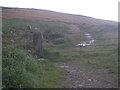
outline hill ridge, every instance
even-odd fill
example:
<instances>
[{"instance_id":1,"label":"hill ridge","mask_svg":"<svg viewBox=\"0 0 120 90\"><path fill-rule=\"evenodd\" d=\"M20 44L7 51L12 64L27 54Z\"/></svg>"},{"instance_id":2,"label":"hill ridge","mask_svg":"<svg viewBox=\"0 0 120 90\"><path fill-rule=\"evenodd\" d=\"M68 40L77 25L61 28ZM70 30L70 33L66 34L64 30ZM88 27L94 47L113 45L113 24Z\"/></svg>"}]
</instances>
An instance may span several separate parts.
<instances>
[{"instance_id":1,"label":"hill ridge","mask_svg":"<svg viewBox=\"0 0 120 90\"><path fill-rule=\"evenodd\" d=\"M71 23L82 24L84 23L97 25L100 24L106 23L107 24L113 24L111 25L115 24L113 25L117 24L117 22L108 20L104 20L91 17L87 16L81 15L72 14L59 12L49 10L39 9L29 8L25 8L9 7L2 7L3 17L4 18L17 18L30 20L45 21L61 22ZM6 11L7 9L7 13Z\"/></svg>"}]
</instances>

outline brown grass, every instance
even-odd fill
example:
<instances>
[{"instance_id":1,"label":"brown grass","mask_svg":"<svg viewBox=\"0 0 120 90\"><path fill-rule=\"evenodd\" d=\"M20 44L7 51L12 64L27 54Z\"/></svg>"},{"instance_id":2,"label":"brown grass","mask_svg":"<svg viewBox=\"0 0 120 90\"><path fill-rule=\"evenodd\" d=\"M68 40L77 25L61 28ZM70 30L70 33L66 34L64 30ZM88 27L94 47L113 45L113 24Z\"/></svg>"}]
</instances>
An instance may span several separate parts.
<instances>
[{"instance_id":1,"label":"brown grass","mask_svg":"<svg viewBox=\"0 0 120 90\"><path fill-rule=\"evenodd\" d=\"M74 15L70 14L62 13L51 11L46 10L34 9L28 9L20 8L4 9L3 7L2 12L3 19L4 18L11 18L24 19L38 21L48 21L61 22L70 23L83 24L83 23L95 25L108 24L112 24L116 23L112 21L108 21L96 19L84 16L79 15L78 17L78 15Z\"/></svg>"}]
</instances>

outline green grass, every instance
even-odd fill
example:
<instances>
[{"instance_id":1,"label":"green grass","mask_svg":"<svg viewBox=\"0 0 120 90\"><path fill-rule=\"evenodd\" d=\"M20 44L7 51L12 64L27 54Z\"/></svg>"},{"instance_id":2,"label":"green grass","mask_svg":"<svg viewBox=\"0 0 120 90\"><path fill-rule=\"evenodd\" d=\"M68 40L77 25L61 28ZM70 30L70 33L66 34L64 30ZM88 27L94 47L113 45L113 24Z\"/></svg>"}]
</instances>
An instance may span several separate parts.
<instances>
[{"instance_id":1,"label":"green grass","mask_svg":"<svg viewBox=\"0 0 120 90\"><path fill-rule=\"evenodd\" d=\"M35 55L34 54L33 49L31 45L32 42L30 37L31 37L30 31L27 31L26 29L27 25L31 25L33 28L36 27L41 28L42 32L46 31L49 29L54 30L52 31L59 30L55 32L63 33L62 32L62 30L66 29L66 26L57 24L50 22L36 22L24 20L10 19L3 19L3 48L2 46L3 52L3 57L2 55L3 61L2 63L3 67L3 78L2 82L3 84L3 88L57 88L61 87L61 80L64 78L65 72L58 67L54 65L51 61L57 60L57 56L61 57L57 51L54 51L50 52L46 50L43 61L39 61ZM54 56L55 56L55 58L50 56L51 55ZM49 56L47 56L47 52L49 54ZM46 38L45 39L46 41Z\"/></svg>"},{"instance_id":2,"label":"green grass","mask_svg":"<svg viewBox=\"0 0 120 90\"><path fill-rule=\"evenodd\" d=\"M83 40L83 41L86 40L86 36L80 35L77 40L72 37L72 29L71 31L67 25L67 24L56 23L52 22L38 22L25 20L11 19L3 19L3 65L3 87L6 88L14 87L21 88L19 87L36 88L57 88L61 87L62 82L60 81L65 78L66 72L62 70L58 67L53 64L53 62L64 62L78 60L84 65L93 65L96 67L100 67L107 68L111 72L117 73L118 63L117 44L117 40L112 40L108 38L117 38L115 27L109 28L109 26L104 26L104 25L99 27L97 26L92 26L86 25L80 26L81 28L80 34L83 34L84 31L90 33L95 40L95 45L104 45L102 46L95 46L83 47L76 49L75 44L76 44ZM44 40L43 44L44 44L43 56L41 56L45 59L43 61L39 61L34 53L33 47L32 44L32 36L30 32L31 31L26 30L26 26L30 25L34 28L35 27L40 28L44 36ZM67 36L68 34L69 38L65 36ZM112 45L112 44L116 44L117 45ZM107 51L107 50L111 50L112 51Z\"/></svg>"},{"instance_id":3,"label":"green grass","mask_svg":"<svg viewBox=\"0 0 120 90\"><path fill-rule=\"evenodd\" d=\"M18 49L15 48L11 46L6 46L8 47L3 47L3 88L53 88L59 88L61 85L60 80L63 79L64 75L65 75L64 71L63 71L58 67L51 63L49 60L45 59L43 60L45 61L40 61L30 54L25 51Z\"/></svg>"}]
</instances>

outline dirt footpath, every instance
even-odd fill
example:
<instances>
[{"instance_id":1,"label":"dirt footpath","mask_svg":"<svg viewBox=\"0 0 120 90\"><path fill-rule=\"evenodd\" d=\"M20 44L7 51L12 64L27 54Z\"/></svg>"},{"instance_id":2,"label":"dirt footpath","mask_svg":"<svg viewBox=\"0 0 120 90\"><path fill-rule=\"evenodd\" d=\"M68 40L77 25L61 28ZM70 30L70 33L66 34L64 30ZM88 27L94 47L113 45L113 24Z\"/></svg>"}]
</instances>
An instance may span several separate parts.
<instances>
[{"instance_id":1,"label":"dirt footpath","mask_svg":"<svg viewBox=\"0 0 120 90\"><path fill-rule=\"evenodd\" d=\"M66 88L117 88L118 86L118 81L117 74L115 73L111 73L105 68L97 68L91 65L87 66L87 65L80 64L80 61L69 61L71 62L59 63L54 63L61 68L65 69L65 71L66 69L68 73L63 83L63 87Z\"/></svg>"}]
</instances>

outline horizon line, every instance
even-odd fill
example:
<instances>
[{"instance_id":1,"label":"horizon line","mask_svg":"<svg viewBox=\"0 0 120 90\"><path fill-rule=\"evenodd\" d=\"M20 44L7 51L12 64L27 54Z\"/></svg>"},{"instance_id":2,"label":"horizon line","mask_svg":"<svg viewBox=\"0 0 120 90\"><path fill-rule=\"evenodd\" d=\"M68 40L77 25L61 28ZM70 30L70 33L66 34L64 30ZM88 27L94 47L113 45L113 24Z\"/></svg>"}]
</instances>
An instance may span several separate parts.
<instances>
[{"instance_id":1,"label":"horizon line","mask_svg":"<svg viewBox=\"0 0 120 90\"><path fill-rule=\"evenodd\" d=\"M53 10L45 9L36 8L24 7L16 7L12 6L14 7L4 6L0 6L0 7L5 8L10 8L23 9L27 9L40 10L49 11L59 13L66 14L79 16L91 18L101 20L106 21L119 22L119 20L115 21L117 20L111 20L100 18L98 18L94 17L81 14L70 13L57 11Z\"/></svg>"}]
</instances>

